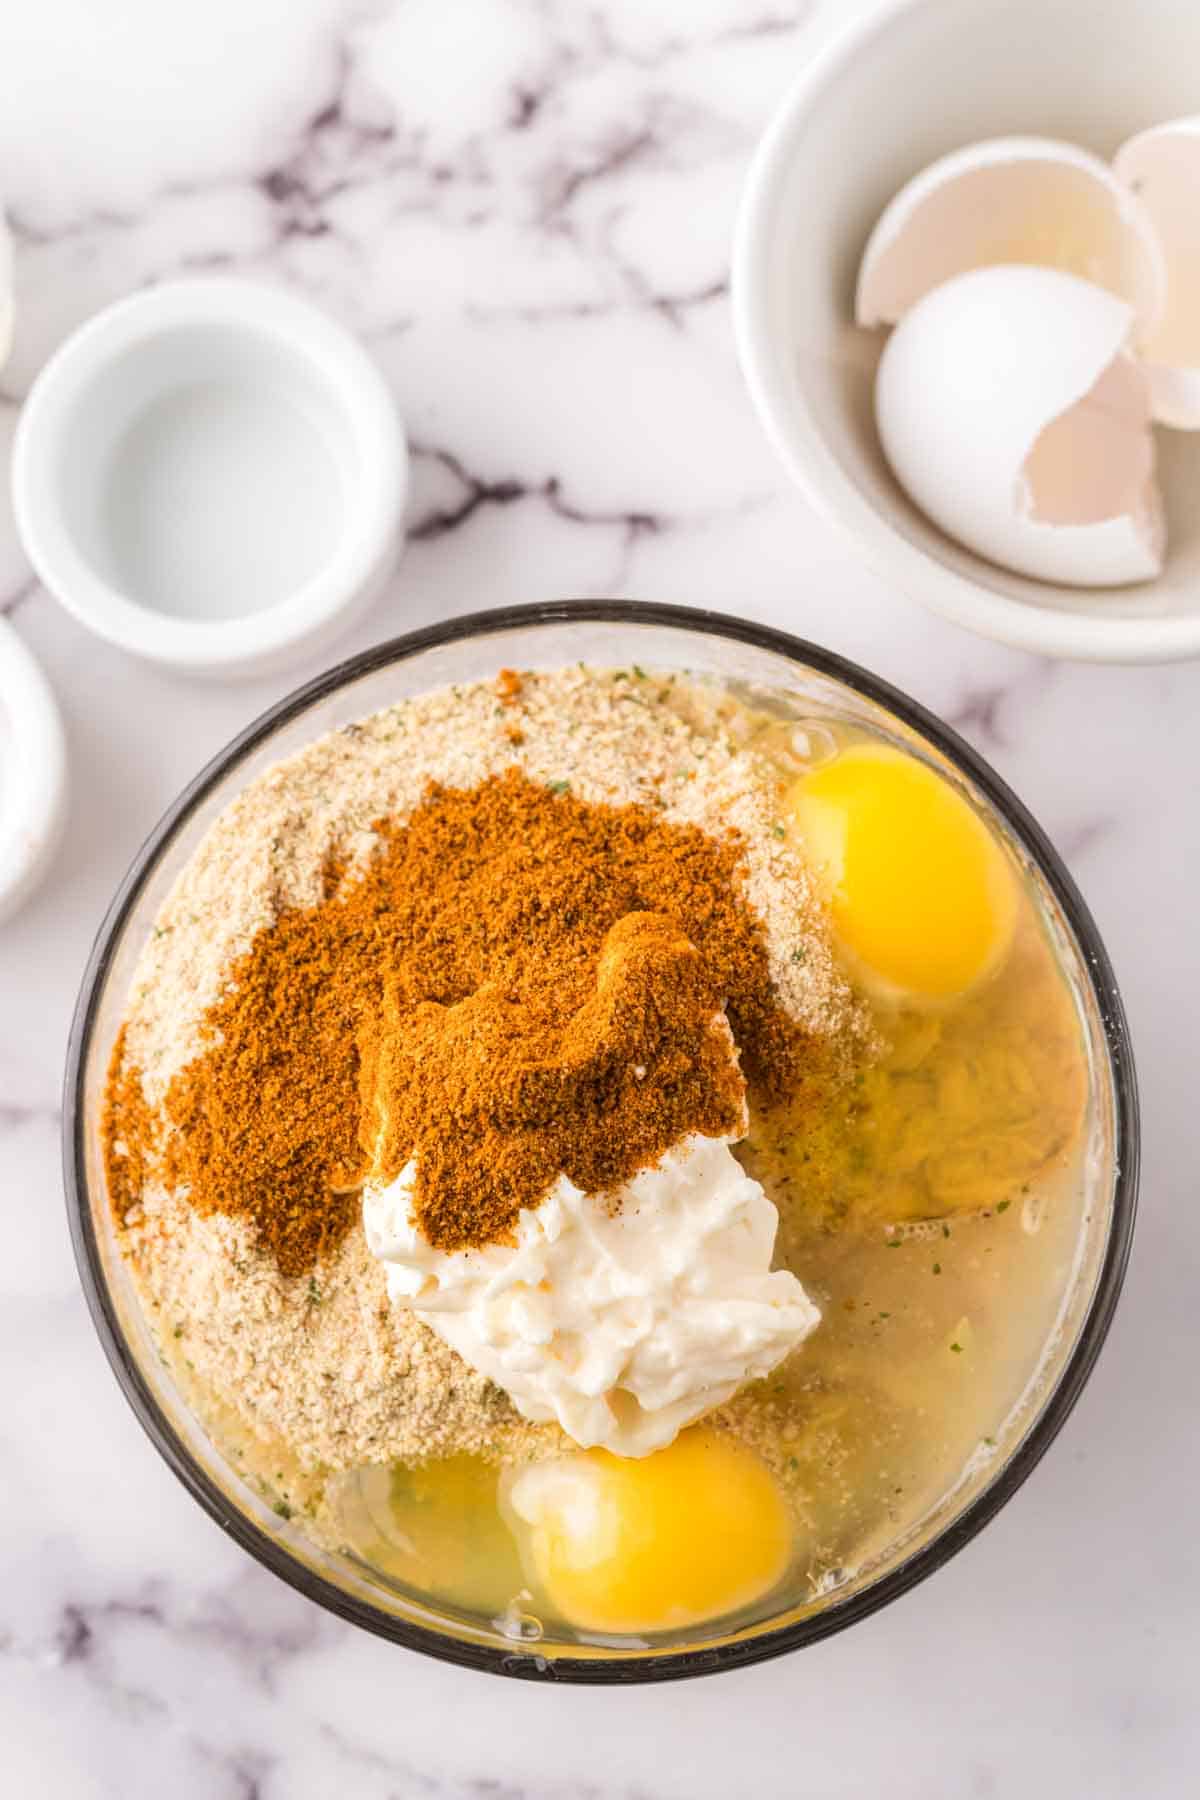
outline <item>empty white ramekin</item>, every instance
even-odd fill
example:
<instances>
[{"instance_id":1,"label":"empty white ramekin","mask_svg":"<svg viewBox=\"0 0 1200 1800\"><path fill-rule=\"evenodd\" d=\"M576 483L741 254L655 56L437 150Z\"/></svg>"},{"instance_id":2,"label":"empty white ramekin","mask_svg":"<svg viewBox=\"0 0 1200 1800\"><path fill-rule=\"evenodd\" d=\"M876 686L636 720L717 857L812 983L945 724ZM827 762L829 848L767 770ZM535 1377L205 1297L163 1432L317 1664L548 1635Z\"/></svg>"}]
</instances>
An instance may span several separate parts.
<instances>
[{"instance_id":1,"label":"empty white ramekin","mask_svg":"<svg viewBox=\"0 0 1200 1800\"><path fill-rule=\"evenodd\" d=\"M398 556L407 483L407 447L391 393L371 358L349 333L308 303L279 289L237 279L213 278L168 283L119 302L88 322L57 351L39 377L22 412L14 448L13 483L17 525L39 578L80 622L121 648L180 670L209 674L257 673L287 664L339 633L372 599Z\"/></svg>"},{"instance_id":2,"label":"empty white ramekin","mask_svg":"<svg viewBox=\"0 0 1200 1800\"><path fill-rule=\"evenodd\" d=\"M0 921L16 911L42 877L58 845L65 814L67 782L65 741L60 715L51 690L36 660L9 624L0 617Z\"/></svg>"}]
</instances>

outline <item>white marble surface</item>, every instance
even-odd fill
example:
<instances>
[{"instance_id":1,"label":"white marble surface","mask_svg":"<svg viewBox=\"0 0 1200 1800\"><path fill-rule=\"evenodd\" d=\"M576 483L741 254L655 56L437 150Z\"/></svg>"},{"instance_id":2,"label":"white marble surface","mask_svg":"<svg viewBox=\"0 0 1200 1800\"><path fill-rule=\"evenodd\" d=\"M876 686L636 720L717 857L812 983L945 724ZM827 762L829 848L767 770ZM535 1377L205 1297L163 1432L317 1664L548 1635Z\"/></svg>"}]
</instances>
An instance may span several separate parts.
<instances>
[{"instance_id":1,"label":"white marble surface","mask_svg":"<svg viewBox=\"0 0 1200 1800\"><path fill-rule=\"evenodd\" d=\"M217 267L271 276L310 293L361 332L395 384L417 451L409 553L388 596L345 648L480 605L564 594L621 594L703 603L791 627L865 661L956 722L1026 797L1065 852L1108 937L1131 1012L1145 1093L1144 1209L1126 1296L1099 1371L1058 1445L1015 1502L951 1568L865 1626L798 1656L729 1677L666 1689L560 1692L457 1672L356 1634L279 1585L222 1537L160 1464L122 1401L91 1332L69 1252L58 1176L59 1079L69 1015L90 936L139 839L196 766L293 680L201 687L146 668L86 637L30 580L7 520L0 520L0 605L45 662L68 716L75 785L70 837L48 885L0 935L0 1786L5 1795L385 1800L712 1800L736 1791L773 1796L1178 1796L1195 1792L1200 1573L1195 1527L1200 1434L1196 1301L1200 1232L1193 1080L1200 1006L1200 716L1197 668L1102 670L1042 663L959 635L873 580L788 490L762 443L734 366L727 301L729 225L749 149L775 98L841 3L811 21L796 0L316 0L40 0L11 12L0 72L0 181L18 237L18 334L0 415L7 445L22 393L57 340L98 305L151 279Z\"/></svg>"}]
</instances>

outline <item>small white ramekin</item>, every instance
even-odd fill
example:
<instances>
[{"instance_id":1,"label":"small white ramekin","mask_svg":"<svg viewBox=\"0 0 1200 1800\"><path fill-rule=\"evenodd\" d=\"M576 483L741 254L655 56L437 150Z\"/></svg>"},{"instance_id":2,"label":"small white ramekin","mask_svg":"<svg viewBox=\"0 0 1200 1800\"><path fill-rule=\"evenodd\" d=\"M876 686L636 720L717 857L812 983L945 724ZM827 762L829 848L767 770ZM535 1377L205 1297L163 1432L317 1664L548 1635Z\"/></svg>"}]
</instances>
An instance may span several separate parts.
<instances>
[{"instance_id":1,"label":"small white ramekin","mask_svg":"<svg viewBox=\"0 0 1200 1800\"><path fill-rule=\"evenodd\" d=\"M258 673L283 666L336 636L370 603L398 556L409 469L404 435L390 391L375 364L354 337L310 304L279 289L239 279L209 278L166 283L119 302L85 324L57 351L38 378L23 411L14 444L13 489L18 530L39 578L78 621L122 649L182 671L209 675Z\"/></svg>"},{"instance_id":2,"label":"small white ramekin","mask_svg":"<svg viewBox=\"0 0 1200 1800\"><path fill-rule=\"evenodd\" d=\"M67 768L64 732L55 698L36 660L6 620L0 618L0 921L8 917L25 901L44 873L58 845L66 810Z\"/></svg>"},{"instance_id":3,"label":"small white ramekin","mask_svg":"<svg viewBox=\"0 0 1200 1800\"><path fill-rule=\"evenodd\" d=\"M911 176L947 151L992 136L1039 135L1068 139L1107 157L1142 127L1195 111L1200 53L1200 6L1193 0L885 0L869 9L855 0L852 22L808 57L764 136L747 179L734 247L732 299L740 362L756 409L787 470L814 506L845 530L878 574L930 609L989 637L1045 655L1109 662L1153 662L1200 656L1200 433L1161 431L1155 435L1168 524L1167 567L1155 581L1122 589L1071 589L1018 576L983 560L941 534L901 492L883 457L873 417L872 389L884 334L853 325L853 286L866 238L885 205Z\"/></svg>"}]
</instances>

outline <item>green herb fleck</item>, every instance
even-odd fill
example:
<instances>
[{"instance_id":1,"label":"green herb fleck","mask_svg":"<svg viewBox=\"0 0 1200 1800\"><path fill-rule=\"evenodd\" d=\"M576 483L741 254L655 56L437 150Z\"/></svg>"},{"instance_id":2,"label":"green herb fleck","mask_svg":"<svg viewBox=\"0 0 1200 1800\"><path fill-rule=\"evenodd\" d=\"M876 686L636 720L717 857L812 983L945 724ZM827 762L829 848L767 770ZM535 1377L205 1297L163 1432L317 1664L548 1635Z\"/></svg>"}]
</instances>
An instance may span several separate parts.
<instances>
[{"instance_id":1,"label":"green herb fleck","mask_svg":"<svg viewBox=\"0 0 1200 1800\"><path fill-rule=\"evenodd\" d=\"M787 1465L789 1472L796 1472L799 1468L799 1459L794 1455L789 1457Z\"/></svg>"},{"instance_id":2,"label":"green herb fleck","mask_svg":"<svg viewBox=\"0 0 1200 1800\"><path fill-rule=\"evenodd\" d=\"M321 1304L322 1296L321 1291L315 1277L310 1276L307 1287L307 1297L310 1304L317 1305Z\"/></svg>"},{"instance_id":3,"label":"green herb fleck","mask_svg":"<svg viewBox=\"0 0 1200 1800\"><path fill-rule=\"evenodd\" d=\"M549 790L552 794L561 795L570 791L571 784L569 780L562 779L550 782L548 785Z\"/></svg>"},{"instance_id":4,"label":"green herb fleck","mask_svg":"<svg viewBox=\"0 0 1200 1800\"><path fill-rule=\"evenodd\" d=\"M791 959L794 964L802 964L806 961L807 953L806 947L802 946L793 950Z\"/></svg>"},{"instance_id":5,"label":"green herb fleck","mask_svg":"<svg viewBox=\"0 0 1200 1800\"><path fill-rule=\"evenodd\" d=\"M997 1202L996 1210L997 1214L1002 1214L1009 1209L1011 1203L1008 1199Z\"/></svg>"},{"instance_id":6,"label":"green herb fleck","mask_svg":"<svg viewBox=\"0 0 1200 1800\"><path fill-rule=\"evenodd\" d=\"M886 1247L891 1248L897 1248L901 1247L903 1240L898 1237L891 1237L886 1240Z\"/></svg>"},{"instance_id":7,"label":"green herb fleck","mask_svg":"<svg viewBox=\"0 0 1200 1800\"><path fill-rule=\"evenodd\" d=\"M962 1346L956 1342L952 1342L949 1347L950 1351L957 1354L962 1354Z\"/></svg>"},{"instance_id":8,"label":"green herb fleck","mask_svg":"<svg viewBox=\"0 0 1200 1800\"><path fill-rule=\"evenodd\" d=\"M942 1235L944 1239L949 1239L951 1235L950 1227L947 1224L943 1223L942 1228Z\"/></svg>"},{"instance_id":9,"label":"green herb fleck","mask_svg":"<svg viewBox=\"0 0 1200 1800\"><path fill-rule=\"evenodd\" d=\"M275 1514L286 1521L291 1519L293 1515L293 1511L290 1505L286 1501L280 1500L274 1504L273 1510Z\"/></svg>"},{"instance_id":10,"label":"green herb fleck","mask_svg":"<svg viewBox=\"0 0 1200 1800\"><path fill-rule=\"evenodd\" d=\"M176 1340L180 1339L183 1335L184 1328L182 1324L175 1324L173 1331L173 1335Z\"/></svg>"},{"instance_id":11,"label":"green herb fleck","mask_svg":"<svg viewBox=\"0 0 1200 1800\"><path fill-rule=\"evenodd\" d=\"M932 1271L935 1276L939 1276L942 1271L940 1262L935 1262L932 1266Z\"/></svg>"},{"instance_id":12,"label":"green herb fleck","mask_svg":"<svg viewBox=\"0 0 1200 1800\"><path fill-rule=\"evenodd\" d=\"M611 680L614 684L619 681L624 681L629 679L628 671L623 670L618 670L613 673Z\"/></svg>"},{"instance_id":13,"label":"green herb fleck","mask_svg":"<svg viewBox=\"0 0 1200 1800\"><path fill-rule=\"evenodd\" d=\"M772 829L774 836L779 839L784 839L786 836L786 829L781 823L777 822L773 824Z\"/></svg>"},{"instance_id":14,"label":"green herb fleck","mask_svg":"<svg viewBox=\"0 0 1200 1800\"><path fill-rule=\"evenodd\" d=\"M636 663L632 665L634 674L639 680L647 680L646 672Z\"/></svg>"}]
</instances>

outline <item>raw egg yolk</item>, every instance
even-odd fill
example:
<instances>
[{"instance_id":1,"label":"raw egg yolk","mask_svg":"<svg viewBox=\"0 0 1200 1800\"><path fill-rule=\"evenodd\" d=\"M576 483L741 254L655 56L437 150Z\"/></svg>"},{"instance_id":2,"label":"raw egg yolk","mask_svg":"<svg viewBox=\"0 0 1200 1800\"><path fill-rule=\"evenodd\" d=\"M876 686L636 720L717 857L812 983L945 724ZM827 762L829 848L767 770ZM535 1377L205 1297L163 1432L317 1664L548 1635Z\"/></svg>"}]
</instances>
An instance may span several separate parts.
<instances>
[{"instance_id":1,"label":"raw egg yolk","mask_svg":"<svg viewBox=\"0 0 1200 1800\"><path fill-rule=\"evenodd\" d=\"M885 746L855 744L805 776L792 790L791 807L809 852L829 883L834 930L853 962L874 986L911 999L943 1001L965 992L997 967L1010 943L1016 917L1016 886L1006 859L984 824L945 779L912 757Z\"/></svg>"},{"instance_id":2,"label":"raw egg yolk","mask_svg":"<svg viewBox=\"0 0 1200 1800\"><path fill-rule=\"evenodd\" d=\"M508 1506L527 1529L522 1533L537 1582L560 1616L578 1628L613 1634L640 1633L682 1626L710 1619L753 1602L777 1583L789 1560L793 1530L783 1496L763 1463L732 1439L701 1426L685 1432L668 1447L642 1459L625 1459L597 1449L520 1470L508 1490Z\"/></svg>"}]
</instances>

